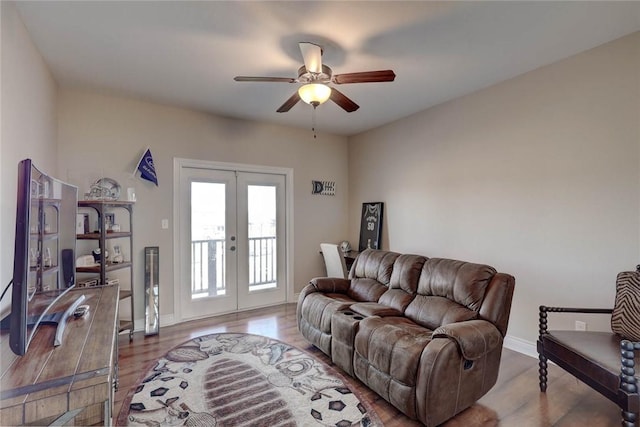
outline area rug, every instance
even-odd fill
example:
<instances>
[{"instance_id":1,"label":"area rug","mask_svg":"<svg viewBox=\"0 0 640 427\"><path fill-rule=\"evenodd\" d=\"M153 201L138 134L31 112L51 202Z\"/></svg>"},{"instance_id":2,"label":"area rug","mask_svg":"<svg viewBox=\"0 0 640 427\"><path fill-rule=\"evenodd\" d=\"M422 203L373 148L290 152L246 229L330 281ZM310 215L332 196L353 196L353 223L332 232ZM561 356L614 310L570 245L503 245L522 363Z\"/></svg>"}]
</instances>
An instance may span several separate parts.
<instances>
[{"instance_id":1,"label":"area rug","mask_svg":"<svg viewBox=\"0 0 640 427\"><path fill-rule=\"evenodd\" d=\"M197 427L250 426L379 426L383 425L369 406L357 396L337 371L302 350L277 340L257 335L237 333L221 333L198 337L172 349L151 368L128 394L117 420L118 425L143 426L170 426L181 425Z\"/></svg>"}]
</instances>

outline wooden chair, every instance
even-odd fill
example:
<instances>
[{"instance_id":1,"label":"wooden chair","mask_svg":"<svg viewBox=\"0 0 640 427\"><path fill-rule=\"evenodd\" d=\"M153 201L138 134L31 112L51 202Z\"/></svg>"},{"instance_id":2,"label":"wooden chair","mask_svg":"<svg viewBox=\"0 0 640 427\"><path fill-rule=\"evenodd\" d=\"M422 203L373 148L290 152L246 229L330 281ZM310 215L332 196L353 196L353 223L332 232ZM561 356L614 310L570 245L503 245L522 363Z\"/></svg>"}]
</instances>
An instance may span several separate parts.
<instances>
[{"instance_id":1,"label":"wooden chair","mask_svg":"<svg viewBox=\"0 0 640 427\"><path fill-rule=\"evenodd\" d=\"M539 384L541 392L546 392L547 384L547 362L551 361L618 405L622 412L622 425L626 427L637 426L640 409L640 396L638 390L638 380L634 368L640 346L640 342L632 342L613 332L557 330L548 330L548 313L566 313L613 314L615 309L553 307L539 306L539 338L537 342L537 349L539 356ZM624 319L636 324L640 324L640 319ZM617 286L616 307L619 299L620 289ZM634 296L640 302L640 293ZM634 303L635 307L633 311L637 313L637 303Z\"/></svg>"}]
</instances>

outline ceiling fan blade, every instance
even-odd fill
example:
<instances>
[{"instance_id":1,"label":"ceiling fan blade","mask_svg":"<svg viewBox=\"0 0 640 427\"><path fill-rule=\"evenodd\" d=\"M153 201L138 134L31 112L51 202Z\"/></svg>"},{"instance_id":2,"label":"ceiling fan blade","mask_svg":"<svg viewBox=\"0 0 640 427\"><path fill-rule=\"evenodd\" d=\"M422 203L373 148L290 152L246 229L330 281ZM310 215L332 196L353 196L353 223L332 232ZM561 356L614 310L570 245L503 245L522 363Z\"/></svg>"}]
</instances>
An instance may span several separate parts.
<instances>
[{"instance_id":1,"label":"ceiling fan blade","mask_svg":"<svg viewBox=\"0 0 640 427\"><path fill-rule=\"evenodd\" d=\"M361 83L372 82L385 82L394 81L396 74L391 70L380 70L378 71L358 72L354 73L340 74L333 76L332 82L336 84Z\"/></svg>"},{"instance_id":2,"label":"ceiling fan blade","mask_svg":"<svg viewBox=\"0 0 640 427\"><path fill-rule=\"evenodd\" d=\"M351 112L355 111L359 109L359 105L358 105L350 99L336 89L331 87L331 92L330 99L347 112Z\"/></svg>"},{"instance_id":3,"label":"ceiling fan blade","mask_svg":"<svg viewBox=\"0 0 640 427\"><path fill-rule=\"evenodd\" d=\"M278 82L291 83L295 83L298 81L294 78L274 77L261 77L241 76L237 76L233 78L235 81L244 82Z\"/></svg>"},{"instance_id":4,"label":"ceiling fan blade","mask_svg":"<svg viewBox=\"0 0 640 427\"><path fill-rule=\"evenodd\" d=\"M294 94L280 106L277 111L278 112L280 113L287 112L295 105L300 101L300 97L297 91Z\"/></svg>"},{"instance_id":5,"label":"ceiling fan blade","mask_svg":"<svg viewBox=\"0 0 640 427\"><path fill-rule=\"evenodd\" d=\"M307 72L320 74L322 71L322 48L318 45L312 43L304 42L300 42L299 45L304 61Z\"/></svg>"}]
</instances>

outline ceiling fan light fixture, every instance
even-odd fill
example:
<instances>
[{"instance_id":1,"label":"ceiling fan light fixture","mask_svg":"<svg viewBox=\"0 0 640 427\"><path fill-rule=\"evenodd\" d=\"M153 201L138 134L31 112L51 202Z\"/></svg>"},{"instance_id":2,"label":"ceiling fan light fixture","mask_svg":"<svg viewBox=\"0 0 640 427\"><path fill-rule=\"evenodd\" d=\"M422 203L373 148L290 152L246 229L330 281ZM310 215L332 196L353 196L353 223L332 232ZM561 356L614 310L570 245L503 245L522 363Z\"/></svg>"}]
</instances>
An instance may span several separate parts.
<instances>
[{"instance_id":1,"label":"ceiling fan light fixture","mask_svg":"<svg viewBox=\"0 0 640 427\"><path fill-rule=\"evenodd\" d=\"M298 89L298 93L301 99L306 103L316 107L321 104L327 101L331 95L331 88L325 84L317 83L310 83L302 86Z\"/></svg>"}]
</instances>

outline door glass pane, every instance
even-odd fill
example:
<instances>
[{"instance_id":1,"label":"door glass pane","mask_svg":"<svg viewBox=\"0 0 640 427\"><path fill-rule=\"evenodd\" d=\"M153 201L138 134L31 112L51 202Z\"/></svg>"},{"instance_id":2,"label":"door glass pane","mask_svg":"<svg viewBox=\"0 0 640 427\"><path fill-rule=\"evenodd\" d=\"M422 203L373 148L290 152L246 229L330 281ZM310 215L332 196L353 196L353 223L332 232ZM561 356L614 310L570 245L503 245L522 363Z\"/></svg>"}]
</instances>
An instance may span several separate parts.
<instances>
[{"instance_id":1,"label":"door glass pane","mask_svg":"<svg viewBox=\"0 0 640 427\"><path fill-rule=\"evenodd\" d=\"M221 183L201 182L191 182L191 298L196 299L200 298L225 295L225 213L226 209L225 202L225 184Z\"/></svg>"},{"instance_id":2,"label":"door glass pane","mask_svg":"<svg viewBox=\"0 0 640 427\"><path fill-rule=\"evenodd\" d=\"M276 230L276 187L272 185L248 185L248 227L249 249L249 292L253 291L277 287Z\"/></svg>"}]
</instances>

